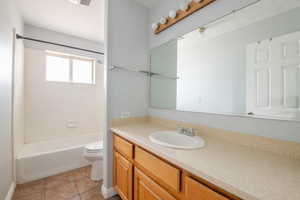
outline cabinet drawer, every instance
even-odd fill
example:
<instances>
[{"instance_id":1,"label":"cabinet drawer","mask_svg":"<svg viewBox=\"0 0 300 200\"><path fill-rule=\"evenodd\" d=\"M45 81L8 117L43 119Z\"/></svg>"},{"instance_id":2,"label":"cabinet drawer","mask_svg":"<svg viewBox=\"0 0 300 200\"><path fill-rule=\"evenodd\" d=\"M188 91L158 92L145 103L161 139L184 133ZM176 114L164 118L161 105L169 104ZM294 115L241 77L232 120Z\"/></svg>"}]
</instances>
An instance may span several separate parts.
<instances>
[{"instance_id":1,"label":"cabinet drawer","mask_svg":"<svg viewBox=\"0 0 300 200\"><path fill-rule=\"evenodd\" d=\"M135 168L134 177L134 200L177 200L159 185L152 180L140 171L139 170Z\"/></svg>"},{"instance_id":2,"label":"cabinet drawer","mask_svg":"<svg viewBox=\"0 0 300 200\"><path fill-rule=\"evenodd\" d=\"M214 191L197 181L189 177L186 177L185 180L185 192L186 200L196 200L194 199L201 200L229 200L229 199Z\"/></svg>"},{"instance_id":3,"label":"cabinet drawer","mask_svg":"<svg viewBox=\"0 0 300 200\"><path fill-rule=\"evenodd\" d=\"M151 175L175 191L178 192L180 191L180 173L179 169L178 169L149 153L138 147L136 147L135 150L135 160L137 164L146 170Z\"/></svg>"},{"instance_id":4,"label":"cabinet drawer","mask_svg":"<svg viewBox=\"0 0 300 200\"><path fill-rule=\"evenodd\" d=\"M120 137L116 135L114 135L114 146L116 150L124 156L129 159L133 159L133 144L130 143Z\"/></svg>"}]
</instances>

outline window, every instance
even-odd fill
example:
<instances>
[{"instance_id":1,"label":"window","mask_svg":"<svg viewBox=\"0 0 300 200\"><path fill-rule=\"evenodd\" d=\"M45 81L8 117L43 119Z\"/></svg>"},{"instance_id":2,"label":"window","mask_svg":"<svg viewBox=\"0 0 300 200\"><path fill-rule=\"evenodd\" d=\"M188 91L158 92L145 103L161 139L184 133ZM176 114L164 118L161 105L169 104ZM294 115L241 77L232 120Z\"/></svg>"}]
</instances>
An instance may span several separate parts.
<instances>
[{"instance_id":1,"label":"window","mask_svg":"<svg viewBox=\"0 0 300 200\"><path fill-rule=\"evenodd\" d=\"M91 85L92 81L93 69L93 65L90 61L80 60L73 60L73 82L80 83L90 83Z\"/></svg>"},{"instance_id":2,"label":"window","mask_svg":"<svg viewBox=\"0 0 300 200\"><path fill-rule=\"evenodd\" d=\"M46 76L47 81L52 81L67 82L71 79L69 79L70 73L70 60L66 58L54 56L47 56L46 63L47 63Z\"/></svg>"},{"instance_id":3,"label":"window","mask_svg":"<svg viewBox=\"0 0 300 200\"><path fill-rule=\"evenodd\" d=\"M47 52L46 59L46 81L65 82L78 83L91 84L95 84L95 63L93 59L91 59L62 54L50 52Z\"/></svg>"}]
</instances>

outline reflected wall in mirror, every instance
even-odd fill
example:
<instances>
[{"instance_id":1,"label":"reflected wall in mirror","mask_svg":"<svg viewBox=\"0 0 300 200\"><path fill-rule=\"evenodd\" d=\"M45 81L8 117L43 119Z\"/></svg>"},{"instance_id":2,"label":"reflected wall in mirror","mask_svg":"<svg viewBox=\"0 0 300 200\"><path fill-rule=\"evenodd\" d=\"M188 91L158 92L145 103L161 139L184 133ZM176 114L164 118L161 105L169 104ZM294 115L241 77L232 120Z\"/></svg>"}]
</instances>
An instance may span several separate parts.
<instances>
[{"instance_id":1,"label":"reflected wall in mirror","mask_svg":"<svg viewBox=\"0 0 300 200\"><path fill-rule=\"evenodd\" d=\"M151 107L184 111L230 114L250 115L267 118L276 118L292 120L300 120L300 26L300 2L292 0L281 0L277 1L265 0L225 17L221 19L164 44L151 50L151 72L167 75L166 77L151 75L150 103Z\"/></svg>"}]
</instances>

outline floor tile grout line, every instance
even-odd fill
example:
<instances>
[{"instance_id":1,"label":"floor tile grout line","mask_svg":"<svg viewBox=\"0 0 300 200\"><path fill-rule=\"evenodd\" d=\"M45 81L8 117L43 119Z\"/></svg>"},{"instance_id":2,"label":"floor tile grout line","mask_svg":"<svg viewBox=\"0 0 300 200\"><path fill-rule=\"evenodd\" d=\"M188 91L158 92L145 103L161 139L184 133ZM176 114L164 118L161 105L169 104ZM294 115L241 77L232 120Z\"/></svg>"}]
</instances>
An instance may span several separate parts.
<instances>
[{"instance_id":1,"label":"floor tile grout line","mask_svg":"<svg viewBox=\"0 0 300 200\"><path fill-rule=\"evenodd\" d=\"M81 200L81 197L78 186L76 182L74 177L72 177L72 179L74 182L76 189L78 197L79 195L80 200Z\"/></svg>"},{"instance_id":2,"label":"floor tile grout line","mask_svg":"<svg viewBox=\"0 0 300 200\"><path fill-rule=\"evenodd\" d=\"M27 194L24 194L18 197L15 197L15 196L18 191L18 185L16 186L16 190L15 190L13 195L13 199L17 199L29 197L31 195L37 194L41 194L43 198L43 193L45 185L45 181L44 179L46 178L43 178L35 181L42 181L42 191L31 192ZM33 185L27 186L23 186L23 190L25 188L31 188L37 185L38 185L40 184L35 184ZM25 183L23 184L19 184L19 188L20 186L21 185L27 184ZM33 182L35 182L34 180Z\"/></svg>"},{"instance_id":3,"label":"floor tile grout line","mask_svg":"<svg viewBox=\"0 0 300 200\"><path fill-rule=\"evenodd\" d=\"M44 177L43 186L44 184L43 189L43 200L46 200L46 184L47 176L45 179Z\"/></svg>"},{"instance_id":4,"label":"floor tile grout line","mask_svg":"<svg viewBox=\"0 0 300 200\"><path fill-rule=\"evenodd\" d=\"M41 196L42 200L46 200L47 196L46 193L49 188L47 188L47 183L49 180L49 178L53 177L58 176L58 180L60 180L59 175L63 175L61 177L62 179L66 177L65 176L69 177L67 179L70 183L74 184L76 190L76 194L74 194L73 198L76 196L80 198L78 199L82 199L82 195L86 193L91 191L97 187L103 183L100 181L95 181L98 185L95 186L83 192L80 192L79 189L78 182L80 182L82 180L87 178L92 181L87 173L89 173L90 169L88 169L92 166L87 166L85 167L79 168L51 176L46 177L35 181L42 181L39 183L30 185L31 182L29 182L28 188L33 188L38 185L41 184L42 184L41 189L41 191L31 192L28 194L21 197L20 198L23 198L27 196L39 193ZM78 178L76 178L76 174L73 173L78 172ZM100 191L100 195L102 195L101 193ZM32 184L34 182L33 180ZM18 200L19 198L19 197L17 198ZM26 185L25 188L27 187Z\"/></svg>"}]
</instances>

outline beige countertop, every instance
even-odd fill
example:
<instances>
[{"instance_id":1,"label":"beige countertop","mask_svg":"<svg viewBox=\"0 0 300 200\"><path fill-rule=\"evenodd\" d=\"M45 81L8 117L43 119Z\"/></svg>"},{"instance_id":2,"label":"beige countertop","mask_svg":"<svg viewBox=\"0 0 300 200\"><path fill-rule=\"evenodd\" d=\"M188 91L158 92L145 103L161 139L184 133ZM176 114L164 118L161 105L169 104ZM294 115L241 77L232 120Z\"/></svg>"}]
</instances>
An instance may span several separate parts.
<instances>
[{"instance_id":1,"label":"beige countertop","mask_svg":"<svg viewBox=\"0 0 300 200\"><path fill-rule=\"evenodd\" d=\"M217 138L205 134L202 136L207 144L203 149L189 150L185 150L173 149L160 146L151 142L148 137L151 133L160 130L169 130L171 129L156 123L146 122L137 122L133 123L115 125L110 129L114 132L130 141L144 148L199 177L203 178L210 182L239 197L246 200L300 200L300 160L298 160L250 147L241 145Z\"/></svg>"}]
</instances>

